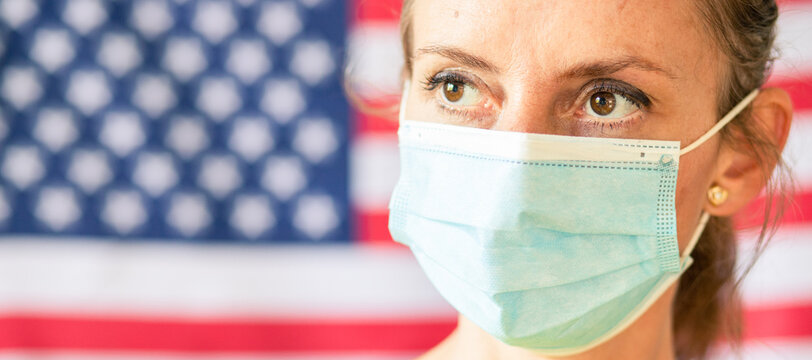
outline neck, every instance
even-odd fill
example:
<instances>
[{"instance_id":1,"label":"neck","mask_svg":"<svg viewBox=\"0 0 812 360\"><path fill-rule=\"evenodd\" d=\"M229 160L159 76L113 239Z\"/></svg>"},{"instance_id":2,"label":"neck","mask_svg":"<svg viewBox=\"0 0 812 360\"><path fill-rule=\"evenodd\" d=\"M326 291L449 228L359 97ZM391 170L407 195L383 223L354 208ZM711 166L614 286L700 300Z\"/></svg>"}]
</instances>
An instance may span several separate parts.
<instances>
[{"instance_id":1,"label":"neck","mask_svg":"<svg viewBox=\"0 0 812 360\"><path fill-rule=\"evenodd\" d=\"M671 314L672 303L675 293L675 284L637 320L625 330L603 344L582 353L565 357L547 357L529 350L506 345L490 335L461 315L457 327L448 338L420 359L424 360L445 360L456 359L485 360L497 359L536 360L545 359L568 360L585 360L614 358L629 359L674 360L674 353Z\"/></svg>"}]
</instances>

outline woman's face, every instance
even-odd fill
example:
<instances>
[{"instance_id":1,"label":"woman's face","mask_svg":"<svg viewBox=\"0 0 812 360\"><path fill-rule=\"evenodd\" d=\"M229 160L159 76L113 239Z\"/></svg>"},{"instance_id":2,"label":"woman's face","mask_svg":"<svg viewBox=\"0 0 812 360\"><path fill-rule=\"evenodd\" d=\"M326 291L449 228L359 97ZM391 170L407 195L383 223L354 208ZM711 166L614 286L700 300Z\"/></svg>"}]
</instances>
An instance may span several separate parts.
<instances>
[{"instance_id":1,"label":"woman's face","mask_svg":"<svg viewBox=\"0 0 812 360\"><path fill-rule=\"evenodd\" d=\"M413 32L411 53L413 58L406 119L500 130L563 135L663 140L679 140L684 147L706 132L717 120L717 98L722 56L703 28L692 1L616 0L592 1L577 0L555 1L527 0L415 0L411 19ZM709 188L720 141L717 136L681 159L677 187L678 232L681 250L689 240L705 202L705 189Z\"/></svg>"}]
</instances>

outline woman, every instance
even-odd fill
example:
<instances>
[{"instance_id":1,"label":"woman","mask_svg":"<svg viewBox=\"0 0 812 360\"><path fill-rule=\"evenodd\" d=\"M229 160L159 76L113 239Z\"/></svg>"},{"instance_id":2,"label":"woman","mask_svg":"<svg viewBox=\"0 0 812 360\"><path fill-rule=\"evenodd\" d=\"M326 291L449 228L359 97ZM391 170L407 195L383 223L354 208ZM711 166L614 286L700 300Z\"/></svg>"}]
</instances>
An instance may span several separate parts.
<instances>
[{"instance_id":1,"label":"woman","mask_svg":"<svg viewBox=\"0 0 812 360\"><path fill-rule=\"evenodd\" d=\"M766 187L771 197L776 179L770 180L786 141L792 117L792 105L785 90L762 87L769 72L777 13L776 2L751 0L649 1L405 0L401 20L405 64L400 136L402 172L391 202L390 229L395 240L409 245L438 291L461 313L457 329L423 359L646 359L703 358L723 332L735 342L737 307L734 273L735 245L730 219Z\"/></svg>"}]
</instances>

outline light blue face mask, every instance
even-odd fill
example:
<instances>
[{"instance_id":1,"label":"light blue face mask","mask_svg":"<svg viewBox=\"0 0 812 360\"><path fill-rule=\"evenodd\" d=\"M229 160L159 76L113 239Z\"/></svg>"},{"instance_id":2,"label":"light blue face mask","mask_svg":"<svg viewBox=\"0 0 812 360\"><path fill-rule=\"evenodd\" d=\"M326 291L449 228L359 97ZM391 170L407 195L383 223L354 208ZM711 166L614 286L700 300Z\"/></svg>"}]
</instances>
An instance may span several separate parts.
<instances>
[{"instance_id":1,"label":"light blue face mask","mask_svg":"<svg viewBox=\"0 0 812 360\"><path fill-rule=\"evenodd\" d=\"M757 89L699 139L681 150L679 141L629 140L505 132L404 120L402 111L399 135L401 174L390 202L389 230L396 241L409 246L434 286L461 314L506 344L532 349L544 355L570 355L591 349L625 329L647 310L693 262L689 256L709 217L705 212L688 246L680 256L676 228L675 191L680 157L712 137L756 97Z\"/></svg>"}]
</instances>

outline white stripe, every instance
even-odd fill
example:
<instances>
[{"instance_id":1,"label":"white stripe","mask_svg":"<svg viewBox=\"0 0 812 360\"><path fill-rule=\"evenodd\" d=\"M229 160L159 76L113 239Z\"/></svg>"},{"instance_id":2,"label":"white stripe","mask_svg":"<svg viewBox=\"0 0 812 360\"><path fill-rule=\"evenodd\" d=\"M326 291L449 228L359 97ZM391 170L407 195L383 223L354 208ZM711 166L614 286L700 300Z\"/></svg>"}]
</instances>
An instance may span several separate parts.
<instances>
[{"instance_id":1,"label":"white stripe","mask_svg":"<svg viewBox=\"0 0 812 360\"><path fill-rule=\"evenodd\" d=\"M753 360L812 359L812 338L804 338L806 339L786 340L772 340L764 342L760 342L753 341L745 343L740 354L736 354L725 348L720 348L710 359L729 360Z\"/></svg>"},{"instance_id":2,"label":"white stripe","mask_svg":"<svg viewBox=\"0 0 812 360\"><path fill-rule=\"evenodd\" d=\"M110 243L69 240L48 241L20 237L0 240L0 307L4 312L17 311L120 313L142 313L158 316L214 316L257 319L262 317L333 318L386 318L431 317L452 318L454 312L432 287L409 252L401 247L267 247L207 246L148 243ZM812 224L781 228L744 283L743 291L747 304L760 306L789 303L812 303L812 238ZM741 258L745 264L754 241L742 241Z\"/></svg>"},{"instance_id":3,"label":"white stripe","mask_svg":"<svg viewBox=\"0 0 812 360\"><path fill-rule=\"evenodd\" d=\"M789 166L799 187L808 191L812 190L812 111L803 111L795 114L786 147L783 154L785 160Z\"/></svg>"},{"instance_id":4,"label":"white stripe","mask_svg":"<svg viewBox=\"0 0 812 360\"><path fill-rule=\"evenodd\" d=\"M0 352L0 360L146 360L254 360L258 359L277 360L402 360L413 359L419 354L405 354L396 352L382 353L331 353L309 354L263 353L249 354L213 353L191 354L151 352L106 352L96 351L92 352L70 351L11 351L7 352Z\"/></svg>"},{"instance_id":5,"label":"white stripe","mask_svg":"<svg viewBox=\"0 0 812 360\"><path fill-rule=\"evenodd\" d=\"M812 223L798 226L786 226L780 229L765 249L746 278L742 285L742 293L746 306L765 306L785 304L812 304L812 261L808 260L812 257ZM754 254L753 250L755 245L754 234L750 233L742 236L743 241L739 241L739 263L743 266L749 264Z\"/></svg>"},{"instance_id":6,"label":"white stripe","mask_svg":"<svg viewBox=\"0 0 812 360\"><path fill-rule=\"evenodd\" d=\"M775 44L780 50L780 59L776 62L774 70L776 75L780 77L788 76L793 77L799 74L812 74L812 42L809 37L812 32L812 2L801 3L782 6L778 21L778 33Z\"/></svg>"},{"instance_id":7,"label":"white stripe","mask_svg":"<svg viewBox=\"0 0 812 360\"><path fill-rule=\"evenodd\" d=\"M453 312L432 287L409 252L400 248L342 247L256 247L175 245L152 243L109 243L74 240L47 241L30 238L6 238L0 241L0 308L2 312L17 311L120 313L145 313L157 316L214 316L258 319L264 316L278 318L381 318L453 316Z\"/></svg>"},{"instance_id":8,"label":"white stripe","mask_svg":"<svg viewBox=\"0 0 812 360\"><path fill-rule=\"evenodd\" d=\"M361 135L353 144L350 167L351 181L350 181L353 204L358 209L362 211L380 211L387 208L388 202L399 175L399 156L396 137L392 135Z\"/></svg>"},{"instance_id":9,"label":"white stripe","mask_svg":"<svg viewBox=\"0 0 812 360\"><path fill-rule=\"evenodd\" d=\"M400 76L403 65L403 53L401 45L398 22L363 22L351 30L348 39L348 52L349 56L347 70L349 79L355 91L366 97L383 96L395 94L399 94L401 90L401 80Z\"/></svg>"}]
</instances>

